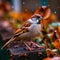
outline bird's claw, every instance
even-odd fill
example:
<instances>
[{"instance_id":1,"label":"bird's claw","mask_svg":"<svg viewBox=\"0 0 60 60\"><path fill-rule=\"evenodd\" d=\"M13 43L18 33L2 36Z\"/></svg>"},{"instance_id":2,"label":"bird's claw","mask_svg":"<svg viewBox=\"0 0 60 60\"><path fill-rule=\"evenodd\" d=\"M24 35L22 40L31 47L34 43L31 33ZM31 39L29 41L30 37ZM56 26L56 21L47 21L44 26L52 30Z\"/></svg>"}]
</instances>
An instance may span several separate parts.
<instances>
[{"instance_id":1,"label":"bird's claw","mask_svg":"<svg viewBox=\"0 0 60 60\"><path fill-rule=\"evenodd\" d=\"M37 44L31 41L32 42L24 42L24 43L27 48L26 49L30 51L32 51L36 49L34 48L39 48L40 49L45 47L40 46Z\"/></svg>"},{"instance_id":2,"label":"bird's claw","mask_svg":"<svg viewBox=\"0 0 60 60\"><path fill-rule=\"evenodd\" d=\"M26 49L30 51L34 50L34 48L30 48L27 43L24 42L24 44L25 44L27 48Z\"/></svg>"}]
</instances>

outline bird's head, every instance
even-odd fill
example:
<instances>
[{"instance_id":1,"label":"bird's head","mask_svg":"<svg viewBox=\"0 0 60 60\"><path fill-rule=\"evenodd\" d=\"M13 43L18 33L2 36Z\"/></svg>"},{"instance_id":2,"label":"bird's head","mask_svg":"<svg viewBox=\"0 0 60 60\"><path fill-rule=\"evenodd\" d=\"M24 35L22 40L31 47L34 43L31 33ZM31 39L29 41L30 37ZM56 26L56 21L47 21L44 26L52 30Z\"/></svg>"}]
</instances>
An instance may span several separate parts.
<instances>
[{"instance_id":1,"label":"bird's head","mask_svg":"<svg viewBox=\"0 0 60 60\"><path fill-rule=\"evenodd\" d=\"M40 24L41 19L42 21L42 16L38 14L36 14L32 16L31 19L27 20L30 22L34 24Z\"/></svg>"}]
</instances>

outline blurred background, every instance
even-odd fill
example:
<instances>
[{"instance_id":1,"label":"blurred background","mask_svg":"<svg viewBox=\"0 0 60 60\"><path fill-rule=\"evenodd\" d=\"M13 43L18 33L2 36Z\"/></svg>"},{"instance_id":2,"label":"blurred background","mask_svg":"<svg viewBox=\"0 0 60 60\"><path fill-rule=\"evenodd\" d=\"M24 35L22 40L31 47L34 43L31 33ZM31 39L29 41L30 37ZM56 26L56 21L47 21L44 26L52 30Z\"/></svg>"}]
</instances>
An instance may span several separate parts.
<instances>
[{"instance_id":1,"label":"blurred background","mask_svg":"<svg viewBox=\"0 0 60 60\"><path fill-rule=\"evenodd\" d=\"M34 12L40 6L41 6L42 3L45 2L47 4L47 6L49 6L52 9L53 12L58 15L59 18L60 17L59 14L60 14L60 0L30 0L30 1L29 0L18 0L16 1L16 0L0 0L0 1L4 1L3 4L10 5L11 7L10 8L12 8L13 9L14 7L17 7L15 9L17 8L18 9L19 8L19 10L21 12L21 11L24 12L24 11L30 11L30 12ZM6 6L9 7L9 6ZM43 1L43 2L42 1ZM8 2L8 3L7 2ZM42 2L42 3L41 3ZM7 3L7 4L6 3ZM16 4L16 5L15 5Z\"/></svg>"},{"instance_id":2,"label":"blurred background","mask_svg":"<svg viewBox=\"0 0 60 60\"><path fill-rule=\"evenodd\" d=\"M0 0L0 4L2 4L6 7L2 7L4 8L8 11L15 10L17 13L17 11L21 13L22 12L26 12L24 11L28 12L32 12L31 13L35 11L40 5L41 7L41 4L45 2L47 5L48 6L52 9L53 13L57 14L58 18L60 17L59 15L60 13L60 0L29 0L31 1L27 0L16 0L18 1L14 0ZM1 9L1 8L0 7L0 9Z\"/></svg>"},{"instance_id":3,"label":"blurred background","mask_svg":"<svg viewBox=\"0 0 60 60\"><path fill-rule=\"evenodd\" d=\"M0 28L1 26L0 31L1 35L2 35L4 40L8 39L12 36L16 29L20 27L21 24L27 20L32 16L39 6L42 6L42 4L46 4L52 11L56 16L57 17L57 21L60 21L60 0L29 0L31 1L27 0L0 0ZM53 17L54 19L54 16Z\"/></svg>"},{"instance_id":4,"label":"blurred background","mask_svg":"<svg viewBox=\"0 0 60 60\"><path fill-rule=\"evenodd\" d=\"M49 16L50 17L42 22L47 25L44 25L45 29L46 27L45 33L44 31L43 34L43 38L42 38L40 36L39 40L38 38L37 41L40 45L40 42L42 45L42 42L40 41L40 37L41 38L42 41L43 40L49 39L48 40L50 39L51 41L51 43L49 42L47 40L48 44L47 47L49 44L50 43L50 46L53 46L51 45L53 42L55 43L52 45L56 45L54 46L60 51L60 39L59 41L60 36L60 22L59 24L60 20L60 0L0 0L0 35L2 36L2 40L0 37L0 44L1 47L0 48L4 45L2 44L1 43L5 43L6 42L13 36L15 31L19 28L20 28L20 27L22 24L23 23L31 17L35 12L36 10L37 12L37 9L43 5L47 5L46 6L50 8L48 9L51 9L52 14L53 15ZM56 27L57 25L58 27L54 29L55 28L49 25L49 27L48 25L52 20L53 22L53 20L59 23L50 24L53 25ZM4 51L0 50L0 58L6 57L6 55L9 56L7 54L4 56L3 56L5 52ZM59 36L59 38L58 38L57 37L56 42L53 41L53 38L55 40L55 39L58 34ZM46 38L46 39L44 37L45 37L44 33L47 35L48 35ZM0 59L1 60L9 60L7 59ZM52 34L53 33L53 35L52 36L48 34ZM46 26L48 26L48 27L47 29ZM6 52L6 54L7 53L9 52ZM60 52L59 54L60 57ZM54 49L53 47L52 49ZM16 60L18 60L17 58ZM52 30L52 33L51 32ZM56 34L57 32L57 35ZM35 56L34 57L35 59ZM57 40L58 39L58 41Z\"/></svg>"}]
</instances>

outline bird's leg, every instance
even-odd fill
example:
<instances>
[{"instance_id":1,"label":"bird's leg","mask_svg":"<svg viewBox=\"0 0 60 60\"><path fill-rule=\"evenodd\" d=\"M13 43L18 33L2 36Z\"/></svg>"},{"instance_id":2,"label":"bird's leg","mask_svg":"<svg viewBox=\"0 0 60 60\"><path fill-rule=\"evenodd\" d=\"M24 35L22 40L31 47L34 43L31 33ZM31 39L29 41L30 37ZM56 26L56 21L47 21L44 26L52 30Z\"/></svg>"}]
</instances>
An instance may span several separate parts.
<instances>
[{"instance_id":1,"label":"bird's leg","mask_svg":"<svg viewBox=\"0 0 60 60\"><path fill-rule=\"evenodd\" d=\"M39 48L40 46L32 41L31 42L32 44Z\"/></svg>"},{"instance_id":2,"label":"bird's leg","mask_svg":"<svg viewBox=\"0 0 60 60\"><path fill-rule=\"evenodd\" d=\"M32 41L31 42L32 44L39 48L43 48L42 47Z\"/></svg>"},{"instance_id":3,"label":"bird's leg","mask_svg":"<svg viewBox=\"0 0 60 60\"><path fill-rule=\"evenodd\" d=\"M31 48L24 42L24 43L26 46L30 51L35 50Z\"/></svg>"}]
</instances>

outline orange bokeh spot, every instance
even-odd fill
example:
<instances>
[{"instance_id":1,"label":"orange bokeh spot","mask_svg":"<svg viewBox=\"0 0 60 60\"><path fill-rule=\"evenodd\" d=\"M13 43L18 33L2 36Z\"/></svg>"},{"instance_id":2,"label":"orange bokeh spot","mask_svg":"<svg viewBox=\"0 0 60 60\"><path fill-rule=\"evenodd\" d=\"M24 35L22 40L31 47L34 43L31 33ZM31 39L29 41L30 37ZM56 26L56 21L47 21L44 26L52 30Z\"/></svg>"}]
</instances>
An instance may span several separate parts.
<instances>
[{"instance_id":1,"label":"orange bokeh spot","mask_svg":"<svg viewBox=\"0 0 60 60\"><path fill-rule=\"evenodd\" d=\"M43 60L50 60L52 59L48 57Z\"/></svg>"},{"instance_id":2,"label":"orange bokeh spot","mask_svg":"<svg viewBox=\"0 0 60 60\"><path fill-rule=\"evenodd\" d=\"M59 50L60 50L60 39L59 39L54 42L54 46Z\"/></svg>"}]
</instances>

